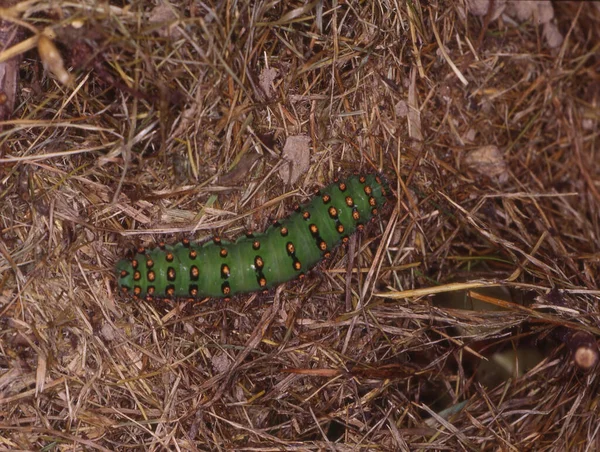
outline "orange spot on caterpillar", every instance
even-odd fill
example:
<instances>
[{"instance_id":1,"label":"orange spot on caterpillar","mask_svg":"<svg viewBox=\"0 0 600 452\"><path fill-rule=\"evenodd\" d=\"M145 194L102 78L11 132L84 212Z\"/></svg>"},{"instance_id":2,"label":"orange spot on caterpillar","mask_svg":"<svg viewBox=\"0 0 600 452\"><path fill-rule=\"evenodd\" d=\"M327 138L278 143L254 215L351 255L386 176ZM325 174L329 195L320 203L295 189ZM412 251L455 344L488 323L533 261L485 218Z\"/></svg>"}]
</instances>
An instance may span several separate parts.
<instances>
[{"instance_id":1,"label":"orange spot on caterpillar","mask_svg":"<svg viewBox=\"0 0 600 452\"><path fill-rule=\"evenodd\" d=\"M230 277L230 269L227 264L223 264L221 267L221 278L225 279Z\"/></svg>"},{"instance_id":2,"label":"orange spot on caterpillar","mask_svg":"<svg viewBox=\"0 0 600 452\"><path fill-rule=\"evenodd\" d=\"M231 293L231 289L229 284L228 282L224 282L221 287L222 293L224 295L228 295Z\"/></svg>"},{"instance_id":3,"label":"orange spot on caterpillar","mask_svg":"<svg viewBox=\"0 0 600 452\"><path fill-rule=\"evenodd\" d=\"M176 277L176 272L174 268L172 267L168 267L167 272L167 277L168 281L175 281Z\"/></svg>"}]
</instances>

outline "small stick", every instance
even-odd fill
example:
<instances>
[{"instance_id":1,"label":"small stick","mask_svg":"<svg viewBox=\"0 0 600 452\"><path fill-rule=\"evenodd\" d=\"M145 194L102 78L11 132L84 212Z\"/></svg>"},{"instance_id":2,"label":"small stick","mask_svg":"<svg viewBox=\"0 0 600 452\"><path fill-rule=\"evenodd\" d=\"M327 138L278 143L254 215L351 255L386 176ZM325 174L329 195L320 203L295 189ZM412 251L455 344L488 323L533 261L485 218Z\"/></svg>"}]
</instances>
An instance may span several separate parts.
<instances>
[{"instance_id":1,"label":"small stick","mask_svg":"<svg viewBox=\"0 0 600 452\"><path fill-rule=\"evenodd\" d=\"M600 360L600 351L595 336L586 331L561 326L553 332L556 337L565 344L570 351L573 362L583 371L587 372L593 369L597 365ZM554 288L545 297L549 303L559 306L566 306L562 293Z\"/></svg>"}]
</instances>

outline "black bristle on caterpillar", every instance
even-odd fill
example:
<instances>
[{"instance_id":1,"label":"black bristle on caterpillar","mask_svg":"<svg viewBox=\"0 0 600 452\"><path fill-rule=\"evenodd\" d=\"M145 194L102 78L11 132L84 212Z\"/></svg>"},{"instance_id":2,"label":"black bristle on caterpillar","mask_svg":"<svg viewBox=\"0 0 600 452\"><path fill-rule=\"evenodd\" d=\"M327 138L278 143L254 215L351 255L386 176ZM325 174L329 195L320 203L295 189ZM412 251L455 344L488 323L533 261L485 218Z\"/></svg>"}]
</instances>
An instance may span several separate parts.
<instances>
[{"instance_id":1,"label":"black bristle on caterpillar","mask_svg":"<svg viewBox=\"0 0 600 452\"><path fill-rule=\"evenodd\" d=\"M388 195L387 184L377 175L356 176L338 181L322 189L309 203L295 207L295 211L285 219L277 221L262 234L247 234L230 243L217 237L203 244L193 243L186 239L174 245L166 245L162 242L154 249L139 249L131 259L122 259L116 266L116 274L119 287L122 292L138 298L198 298L209 297L228 298L237 294L258 291L265 291L284 282L301 277L321 260L329 256L332 249L341 243L346 243L351 235L374 217L385 203Z\"/></svg>"}]
</instances>

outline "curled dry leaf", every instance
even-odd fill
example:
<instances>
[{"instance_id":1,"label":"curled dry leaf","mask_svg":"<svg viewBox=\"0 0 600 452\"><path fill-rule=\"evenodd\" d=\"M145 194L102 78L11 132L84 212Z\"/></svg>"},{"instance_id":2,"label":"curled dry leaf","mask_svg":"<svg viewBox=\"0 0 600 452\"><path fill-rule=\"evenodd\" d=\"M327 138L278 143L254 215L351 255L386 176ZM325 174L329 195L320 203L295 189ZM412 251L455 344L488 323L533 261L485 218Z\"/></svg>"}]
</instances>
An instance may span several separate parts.
<instances>
[{"instance_id":1,"label":"curled dry leaf","mask_svg":"<svg viewBox=\"0 0 600 452\"><path fill-rule=\"evenodd\" d=\"M279 74L278 70L274 68L264 68L261 73L259 77L259 84L261 88L267 99L272 99L276 93L274 88L273 83Z\"/></svg>"},{"instance_id":2,"label":"curled dry leaf","mask_svg":"<svg viewBox=\"0 0 600 452\"><path fill-rule=\"evenodd\" d=\"M554 11L552 3L549 1L538 1L537 6L537 10L534 14L534 20L540 24L544 24L550 22L554 17Z\"/></svg>"},{"instance_id":3,"label":"curled dry leaf","mask_svg":"<svg viewBox=\"0 0 600 452\"><path fill-rule=\"evenodd\" d=\"M405 117L408 115L409 111L407 103L403 100L401 100L395 104L394 109L395 112L398 117Z\"/></svg>"},{"instance_id":4,"label":"curled dry leaf","mask_svg":"<svg viewBox=\"0 0 600 452\"><path fill-rule=\"evenodd\" d=\"M109 342L115 340L117 337L116 332L112 325L107 322L102 325L100 332L101 335L105 340Z\"/></svg>"},{"instance_id":5,"label":"curled dry leaf","mask_svg":"<svg viewBox=\"0 0 600 452\"><path fill-rule=\"evenodd\" d=\"M506 14L520 22L524 22L530 20L537 25L542 25L551 21L554 17L554 10L552 4L549 0L540 0L536 1L510 1L507 5Z\"/></svg>"},{"instance_id":6,"label":"curled dry leaf","mask_svg":"<svg viewBox=\"0 0 600 452\"><path fill-rule=\"evenodd\" d=\"M69 86L72 81L72 76L65 68L63 59L59 51L53 41L44 35L40 35L38 41L38 52L45 68L47 70L53 74L63 85Z\"/></svg>"},{"instance_id":7,"label":"curled dry leaf","mask_svg":"<svg viewBox=\"0 0 600 452\"><path fill-rule=\"evenodd\" d=\"M506 161L504 161L502 152L495 145L487 145L469 152L465 157L464 162L467 167L481 175L496 179L500 183L504 183L508 178Z\"/></svg>"},{"instance_id":8,"label":"curled dry leaf","mask_svg":"<svg viewBox=\"0 0 600 452\"><path fill-rule=\"evenodd\" d=\"M514 18L519 23L531 20L534 24L544 26L543 33L548 47L553 48L560 46L564 38L555 25L550 22L554 17L554 10L552 4L549 0L526 1L518 0L467 0L467 8L470 13L477 16L485 16L488 12L489 8L494 8L489 21L493 21L499 18L501 14Z\"/></svg>"},{"instance_id":9,"label":"curled dry leaf","mask_svg":"<svg viewBox=\"0 0 600 452\"><path fill-rule=\"evenodd\" d=\"M544 23L543 34L549 48L555 48L560 46L563 42L564 38L560 32L555 24L551 22L549 22L545 24Z\"/></svg>"},{"instance_id":10,"label":"curled dry leaf","mask_svg":"<svg viewBox=\"0 0 600 452\"><path fill-rule=\"evenodd\" d=\"M490 7L494 8L493 12L490 18L490 21L496 20L500 16L504 10L506 6L506 0L496 0L493 2L490 0L467 0L467 7L469 12L474 15L479 16L483 16L487 15Z\"/></svg>"},{"instance_id":11,"label":"curled dry leaf","mask_svg":"<svg viewBox=\"0 0 600 452\"><path fill-rule=\"evenodd\" d=\"M211 363L215 372L220 374L225 372L229 369L231 361L230 357L225 353L220 353L211 357Z\"/></svg>"},{"instance_id":12,"label":"curled dry leaf","mask_svg":"<svg viewBox=\"0 0 600 452\"><path fill-rule=\"evenodd\" d=\"M303 174L308 170L310 162L310 137L303 135L297 135L288 137L283 149L283 157L286 162L279 170L279 176L285 183L294 184L302 174Z\"/></svg>"},{"instance_id":13,"label":"curled dry leaf","mask_svg":"<svg viewBox=\"0 0 600 452\"><path fill-rule=\"evenodd\" d=\"M524 22L528 20L537 13L538 6L537 5L538 1L527 1L523 2L509 2L507 9L507 14L515 19L520 22Z\"/></svg>"},{"instance_id":14,"label":"curled dry leaf","mask_svg":"<svg viewBox=\"0 0 600 452\"><path fill-rule=\"evenodd\" d=\"M157 31L158 35L164 37L170 37L177 40L183 36L181 31L177 27L179 19L173 5L166 3L162 3L155 7L150 13L148 17L148 21L153 24L162 25Z\"/></svg>"}]
</instances>

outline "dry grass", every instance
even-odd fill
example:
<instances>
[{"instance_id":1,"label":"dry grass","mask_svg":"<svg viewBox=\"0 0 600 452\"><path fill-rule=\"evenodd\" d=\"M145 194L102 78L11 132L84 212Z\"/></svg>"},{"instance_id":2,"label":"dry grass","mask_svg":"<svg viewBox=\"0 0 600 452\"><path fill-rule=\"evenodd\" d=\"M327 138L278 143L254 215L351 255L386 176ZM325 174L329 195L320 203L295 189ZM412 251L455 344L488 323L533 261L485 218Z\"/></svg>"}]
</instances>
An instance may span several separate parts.
<instances>
[{"instance_id":1,"label":"dry grass","mask_svg":"<svg viewBox=\"0 0 600 452\"><path fill-rule=\"evenodd\" d=\"M33 1L19 20L38 30L48 27L73 77L71 86L62 85L44 71L35 48L23 56L17 109L0 134L0 447L7 450L426 450L599 450L598 375L575 367L568 350L572 331L584 331L595 340L600 334L600 170L598 148L600 125L600 11L588 3L556 3L557 23L566 38L562 48L547 50L537 27L528 23L515 27L462 14L461 3L385 0L330 2L174 2L172 12L161 17L171 23L149 22L150 3L105 4ZM246 228L260 230L336 175L380 169L395 183L398 200L376 225L301 283L286 284L269 295L170 307L124 300L116 292L112 266L131 246L192 236L200 240L216 232L235 237ZM479 363L499 351L536 349L544 359L514 377L487 386L475 373ZM284 139L301 132L312 139L310 169L291 187L278 178ZM503 310L468 311L449 304L449 294L466 294ZM265 67L279 70L271 95L259 83ZM489 294L497 286L506 297Z\"/></svg>"}]
</instances>

